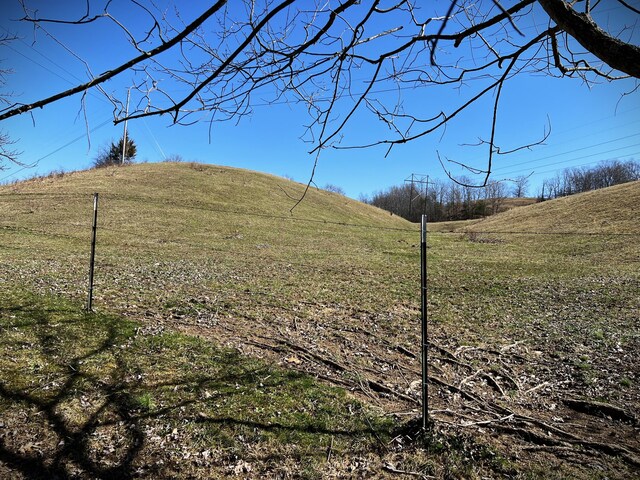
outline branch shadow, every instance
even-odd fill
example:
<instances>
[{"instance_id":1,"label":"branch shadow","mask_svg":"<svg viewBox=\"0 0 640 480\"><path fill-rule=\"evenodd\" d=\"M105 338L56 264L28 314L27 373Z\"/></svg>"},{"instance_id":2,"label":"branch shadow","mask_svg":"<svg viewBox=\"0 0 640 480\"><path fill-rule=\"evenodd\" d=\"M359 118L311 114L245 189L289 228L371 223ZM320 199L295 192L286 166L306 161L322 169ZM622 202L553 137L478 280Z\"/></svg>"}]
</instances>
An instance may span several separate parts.
<instances>
[{"instance_id":1,"label":"branch shadow","mask_svg":"<svg viewBox=\"0 0 640 480\"><path fill-rule=\"evenodd\" d=\"M0 380L0 397L4 403L9 403L12 408L23 408L42 413L46 422L59 439L58 448L53 457L44 459L38 454L21 453L24 449L11 449L3 436L0 440L0 461L23 473L29 478L71 478L71 474L66 466L67 461L71 460L86 472L98 478L131 478L131 463L144 442L143 435L130 412L131 399L125 390L121 376L115 375L110 383L96 383L94 378L82 371L81 365L89 359L112 351L120 336L116 328L115 319L111 319L102 329L99 341L79 355L68 357L61 352L61 339L53 333L60 323L51 321L64 314L78 313L63 309L48 309L35 302L0 310L3 315L8 310L28 320L10 324L8 328L31 331L36 341L27 343L33 354L33 358L57 367L58 375L64 379L51 395L43 395L39 389L12 386L10 381ZM88 440L99 424L98 417L108 409L114 411L126 426L129 437L128 446L120 463L112 467L103 467L90 456ZM79 384L82 380L94 383L103 391L105 400L78 425L72 425L60 405L76 396ZM87 314L66 323L88 321ZM36 362L36 367L43 367Z\"/></svg>"},{"instance_id":2,"label":"branch shadow","mask_svg":"<svg viewBox=\"0 0 640 480\"><path fill-rule=\"evenodd\" d=\"M0 426L0 468L3 462L10 470L33 479L62 479L84 477L104 479L127 479L139 477L139 468L145 461L143 449L148 440L145 428L146 422L173 415L194 425L203 424L247 427L265 432L280 431L296 431L305 433L354 437L377 434L373 428L327 428L319 423L300 421L291 425L248 418L242 412L209 416L193 414L201 406L203 390L212 389L217 393L206 402L214 402L222 397L235 395L229 385L250 389L256 384L257 372L231 368L213 376L182 372L178 377L145 385L152 391L186 389L193 393L156 409L144 408L135 392L139 382L130 374L143 368L136 361L123 355L123 344L133 338L133 333L123 336L122 319L100 315L99 321L93 316L66 307L57 308L42 304L43 299L36 297L6 307L0 295L0 332L10 332L0 338L0 354L18 365L12 370L0 359ZM108 462L96 452L96 437L107 427L117 428L121 435L116 455L111 455ZM6 430L8 416L18 412L31 421L25 429L11 437ZM284 379L264 382L268 388L279 389ZM26 448L34 437L33 444L46 443L46 448ZM104 363L111 365L107 375L101 367ZM34 416L41 417L36 423Z\"/></svg>"}]
</instances>

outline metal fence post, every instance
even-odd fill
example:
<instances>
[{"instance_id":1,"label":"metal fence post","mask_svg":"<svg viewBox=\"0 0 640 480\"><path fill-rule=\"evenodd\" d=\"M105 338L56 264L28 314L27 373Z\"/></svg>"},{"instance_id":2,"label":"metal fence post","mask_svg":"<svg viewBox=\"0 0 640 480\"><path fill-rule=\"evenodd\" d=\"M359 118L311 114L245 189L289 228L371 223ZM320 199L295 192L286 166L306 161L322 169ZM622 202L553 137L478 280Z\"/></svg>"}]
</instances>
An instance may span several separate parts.
<instances>
[{"instance_id":1,"label":"metal fence post","mask_svg":"<svg viewBox=\"0 0 640 480\"><path fill-rule=\"evenodd\" d=\"M428 420L428 340L427 317L427 223L427 215L423 214L421 218L421 253L420 257L421 263L421 300L422 346L421 350L422 354L422 427L426 431Z\"/></svg>"},{"instance_id":2,"label":"metal fence post","mask_svg":"<svg viewBox=\"0 0 640 480\"><path fill-rule=\"evenodd\" d=\"M87 306L87 311L92 312L93 283L94 279L95 248L96 244L97 219L98 207L98 193L94 193L94 210L92 231L91 248L90 260L89 277L89 288Z\"/></svg>"}]
</instances>

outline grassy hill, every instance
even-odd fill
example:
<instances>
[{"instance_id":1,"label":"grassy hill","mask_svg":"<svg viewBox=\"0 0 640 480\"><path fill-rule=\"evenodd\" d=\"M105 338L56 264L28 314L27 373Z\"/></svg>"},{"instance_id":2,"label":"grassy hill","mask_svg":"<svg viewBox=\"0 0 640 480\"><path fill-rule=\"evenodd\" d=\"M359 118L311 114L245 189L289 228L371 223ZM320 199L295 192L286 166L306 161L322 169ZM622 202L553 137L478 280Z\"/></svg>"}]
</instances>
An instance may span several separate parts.
<instances>
[{"instance_id":1,"label":"grassy hill","mask_svg":"<svg viewBox=\"0 0 640 480\"><path fill-rule=\"evenodd\" d=\"M418 416L420 395L419 234L417 226L388 213L332 193L311 189L302 205L289 212L305 186L281 178L235 169L195 164L144 164L65 174L0 187L0 420L0 476L10 478L90 477L199 478L238 476L245 478L398 478L424 475L439 478L557 478L632 478L640 467L640 443L636 435L640 385L636 362L640 341L636 333L640 298L639 246L632 234L638 184L596 193L585 202L578 196L515 209L484 221L432 230L429 236L430 399L434 428L419 441L405 422ZM82 313L86 292L93 191L100 193L94 315Z\"/></svg>"},{"instance_id":2,"label":"grassy hill","mask_svg":"<svg viewBox=\"0 0 640 480\"><path fill-rule=\"evenodd\" d=\"M213 210L218 213L282 216L303 219L339 222L344 221L379 224L406 227L406 223L397 217L392 217L386 212L351 200L343 196L311 187L305 200L293 212L289 211L304 192L305 185L279 177L235 168L189 163L158 163L152 164L138 164L123 168L116 167L83 171L45 177L0 187L0 192L6 200L12 194L23 199L27 194L40 195L48 199L92 194L96 192L122 200L140 204L148 202L170 207L189 207Z\"/></svg>"},{"instance_id":3,"label":"grassy hill","mask_svg":"<svg viewBox=\"0 0 640 480\"><path fill-rule=\"evenodd\" d=\"M489 217L482 221L473 225L470 230L494 231L541 232L555 233L572 232L614 234L619 233L640 234L640 217L638 217L637 207L640 203L640 180L607 188L583 193L513 209L495 216Z\"/></svg>"},{"instance_id":4,"label":"grassy hill","mask_svg":"<svg viewBox=\"0 0 640 480\"><path fill-rule=\"evenodd\" d=\"M304 185L280 178L243 170L204 165L160 163L77 172L60 177L39 179L0 188L3 254L12 258L7 264L40 270L41 283L80 300L86 289L87 267L94 192L100 192L96 269L96 306L109 305L128 315L137 315L152 295L158 304L179 312L194 310L189 302L202 304L219 299L218 311L230 310L256 316L261 304L295 309L300 304L334 303L349 304L357 299L361 309L385 306L415 295L402 283L415 280L403 273L404 265L395 260L412 252L409 242L420 238L415 226L401 218L334 193L311 188L304 200L291 214L290 210L304 191ZM353 276L370 275L369 284L353 280ZM385 284L395 275L398 283L388 288ZM376 284L386 286L376 291ZM220 300L234 298L234 302Z\"/></svg>"},{"instance_id":5,"label":"grassy hill","mask_svg":"<svg viewBox=\"0 0 640 480\"><path fill-rule=\"evenodd\" d=\"M387 441L395 425L375 406L366 406L343 390L330 387L298 372L323 368L321 346L313 344L329 319L337 325L357 296L359 309L386 303L390 297L409 296L394 287L378 293L370 288L398 269L388 248L411 248L394 241L416 228L402 219L336 194L312 188L301 205L289 212L305 186L281 178L242 170L205 165L163 163L85 171L36 179L0 187L0 327L3 333L0 359L0 428L16 428L0 447L0 476L4 478L47 478L70 475L124 478L134 473L150 478L246 476L257 478L268 476L311 478L381 466L380 441ZM89 245L94 192L99 194L94 316L81 312L86 298ZM343 387L341 372L323 372L330 383ZM43 415L49 422L24 424L23 415ZM308 342L285 343L295 331L308 336ZM363 275L370 283L352 281Z\"/></svg>"},{"instance_id":6,"label":"grassy hill","mask_svg":"<svg viewBox=\"0 0 640 480\"><path fill-rule=\"evenodd\" d=\"M538 199L534 197L527 197L515 198L509 197L504 199L500 208L500 212L516 208L533 204L538 203Z\"/></svg>"},{"instance_id":7,"label":"grassy hill","mask_svg":"<svg viewBox=\"0 0 640 480\"><path fill-rule=\"evenodd\" d=\"M378 235L376 228L381 227L392 236L415 227L398 217L339 195L311 188L300 206L289 212L304 191L304 185L277 177L236 169L194 164L175 164L164 163L135 165L125 168L111 168L73 173L60 177L39 179L0 188L0 212L4 229L12 233L4 238L6 248L16 248L16 255L55 257L62 255L74 259L60 268L85 267L93 205L92 192L99 192L98 262L102 261L106 269L137 257L143 259L156 255L160 261L171 260L214 262L242 270L260 271L277 263L304 262L312 266L317 262L318 269L343 264L358 268L365 262L384 263L387 257L380 253L385 248L387 237ZM78 279L86 272L77 271ZM260 277L268 280L271 275Z\"/></svg>"}]
</instances>

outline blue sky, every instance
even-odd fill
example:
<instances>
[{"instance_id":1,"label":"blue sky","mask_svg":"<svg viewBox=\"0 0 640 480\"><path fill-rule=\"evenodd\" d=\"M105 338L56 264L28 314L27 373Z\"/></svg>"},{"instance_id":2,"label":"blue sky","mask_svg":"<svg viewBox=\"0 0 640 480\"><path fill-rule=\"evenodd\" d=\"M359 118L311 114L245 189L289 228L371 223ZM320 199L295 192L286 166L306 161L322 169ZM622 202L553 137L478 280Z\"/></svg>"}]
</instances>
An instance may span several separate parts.
<instances>
[{"instance_id":1,"label":"blue sky","mask_svg":"<svg viewBox=\"0 0 640 480\"><path fill-rule=\"evenodd\" d=\"M539 138L550 121L552 132L545 145L495 159L493 179L499 179L531 174L531 195L542 180L567 167L589 165L608 159L640 159L640 93L623 96L635 87L637 81L631 80L588 86L576 79L559 79L539 75L517 77L505 85L501 105L497 141L503 148L516 147ZM165 118L151 118L129 122L127 130L138 146L138 161L158 161L176 153L186 160L238 167L290 177L302 182L308 181L315 157L309 154L310 145L300 140L309 121L304 105L293 103L267 104L257 96L253 114L236 122L214 123L210 131L206 121L188 127L174 126ZM398 184L413 173L428 174L435 178L446 178L437 154L480 167L486 161L486 149L459 146L486 137L491 105L487 102L457 118L447 128L420 140L395 147L385 159L385 147L356 150L324 150L321 155L314 183L321 187L328 183L340 186L353 198ZM81 97L77 95L28 114L0 122L0 129L16 140L15 149L21 151L20 161L33 167L10 166L0 173L0 183L57 170L70 171L89 167L99 148L122 135L122 125L112 125L112 106L96 91L85 97L86 110L81 109ZM68 88L87 78L85 66L40 31L34 40L33 29L15 20L23 14L17 1L3 0L0 33L18 34L20 39L0 49L0 68L12 69L3 92L11 92L17 101L30 102ZM98 74L132 55L125 42L91 26L63 30L57 35L80 56L89 61L93 74ZM398 101L426 107L450 108L461 94L452 88L400 91ZM346 131L351 143L369 137L381 127L363 114L355 118ZM105 86L108 91L124 92L131 79L126 74ZM64 2L58 14L72 13L74 7L83 8L84 2ZM465 173L451 164L453 174Z\"/></svg>"}]
</instances>

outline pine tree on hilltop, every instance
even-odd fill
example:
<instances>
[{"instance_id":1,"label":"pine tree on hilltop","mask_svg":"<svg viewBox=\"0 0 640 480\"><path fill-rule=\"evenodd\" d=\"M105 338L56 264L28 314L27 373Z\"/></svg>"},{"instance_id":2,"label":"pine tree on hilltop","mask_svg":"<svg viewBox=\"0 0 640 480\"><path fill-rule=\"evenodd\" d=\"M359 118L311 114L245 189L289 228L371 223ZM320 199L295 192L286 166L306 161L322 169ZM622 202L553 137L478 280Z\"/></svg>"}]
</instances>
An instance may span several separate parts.
<instances>
[{"instance_id":1,"label":"pine tree on hilltop","mask_svg":"<svg viewBox=\"0 0 640 480\"><path fill-rule=\"evenodd\" d=\"M95 159L93 164L94 168L98 168L117 165L124 165L132 163L137 153L137 148L135 142L130 138L126 138L126 148L123 153L123 137L117 142L111 142L110 146L106 147L103 147Z\"/></svg>"}]
</instances>

